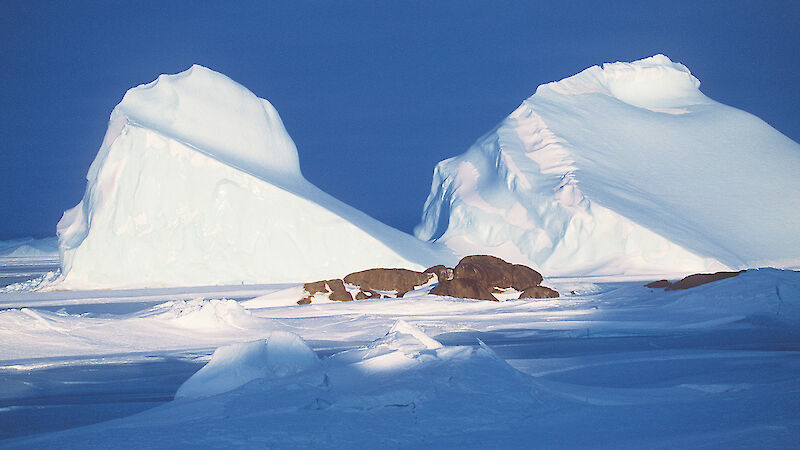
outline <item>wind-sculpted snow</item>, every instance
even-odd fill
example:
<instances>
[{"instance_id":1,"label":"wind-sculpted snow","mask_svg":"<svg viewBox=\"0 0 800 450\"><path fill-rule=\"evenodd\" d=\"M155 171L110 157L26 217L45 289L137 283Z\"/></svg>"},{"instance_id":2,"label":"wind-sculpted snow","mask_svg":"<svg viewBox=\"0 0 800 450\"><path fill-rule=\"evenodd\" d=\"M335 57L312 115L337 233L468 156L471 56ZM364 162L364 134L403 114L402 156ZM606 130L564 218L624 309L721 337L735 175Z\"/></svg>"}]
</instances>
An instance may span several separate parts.
<instances>
[{"instance_id":1,"label":"wind-sculpted snow","mask_svg":"<svg viewBox=\"0 0 800 450\"><path fill-rule=\"evenodd\" d=\"M297 151L273 106L223 75L198 65L177 75L163 75L152 83L131 89L113 111L105 139L87 175L88 185L82 202L65 212L58 226L62 275L55 289L181 286L225 284L298 282L327 278L372 267L403 267L419 269L454 258L447 251L390 228L327 195L304 179L300 173Z\"/></svg>"},{"instance_id":2,"label":"wind-sculpted snow","mask_svg":"<svg viewBox=\"0 0 800 450\"><path fill-rule=\"evenodd\" d=\"M216 350L208 363L181 386L176 393L175 398L202 398L230 391L256 379L278 378L296 375L297 373L315 368L319 365L319 360L311 348L296 334L278 331L274 331L267 339L221 347Z\"/></svg>"},{"instance_id":3,"label":"wind-sculpted snow","mask_svg":"<svg viewBox=\"0 0 800 450\"><path fill-rule=\"evenodd\" d=\"M422 222L415 231L419 238L443 243L460 254L487 253L521 264L533 265L548 275L700 272L759 265L794 266L800 262L800 199L800 146L750 114L713 101L699 91L699 82L686 67L660 55L634 62L596 65L568 79L543 85L496 128L478 140L465 154L439 162L434 172L431 194L425 204Z\"/></svg>"},{"instance_id":4,"label":"wind-sculpted snow","mask_svg":"<svg viewBox=\"0 0 800 450\"><path fill-rule=\"evenodd\" d=\"M184 328L208 331L219 329L236 328L242 329L257 328L260 324L259 320L253 316L235 300L223 299L216 299L206 300L201 297L190 301L181 300L169 302L154 307L144 316Z\"/></svg>"},{"instance_id":5,"label":"wind-sculpted snow","mask_svg":"<svg viewBox=\"0 0 800 450\"><path fill-rule=\"evenodd\" d=\"M225 300L176 301L135 312L114 310L121 305L74 304L76 292L32 292L25 296L23 308L0 311L0 429L3 448L207 447L465 448L592 448L601 443L619 448L770 447L791 448L798 442L799 412L800 272L762 268L686 290L648 289L641 280L607 283L596 279L547 279L546 283L565 293L560 299L482 301L441 298L416 289L402 298L280 306L274 300L236 304ZM159 296L148 290L123 292L147 305ZM62 295L63 310L52 312L37 307L45 298L52 309L53 295ZM91 291L87 295L113 295L115 291ZM33 421L37 427L19 427Z\"/></svg>"}]
</instances>

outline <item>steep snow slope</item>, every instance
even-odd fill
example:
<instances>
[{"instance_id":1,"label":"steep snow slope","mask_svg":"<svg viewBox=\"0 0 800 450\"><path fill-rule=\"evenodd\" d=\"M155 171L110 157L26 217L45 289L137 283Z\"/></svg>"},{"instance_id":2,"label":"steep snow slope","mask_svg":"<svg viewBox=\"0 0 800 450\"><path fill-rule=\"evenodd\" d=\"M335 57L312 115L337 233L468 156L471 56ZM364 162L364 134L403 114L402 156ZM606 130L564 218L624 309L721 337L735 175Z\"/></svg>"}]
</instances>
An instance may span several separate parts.
<instances>
[{"instance_id":1,"label":"steep snow slope","mask_svg":"<svg viewBox=\"0 0 800 450\"><path fill-rule=\"evenodd\" d=\"M440 162L435 169L432 186L416 236L443 243L460 253L488 252L516 262L533 264L549 275L687 272L759 265L792 266L800 262L800 146L754 116L713 101L699 91L699 81L684 67L661 54L631 63L617 63L594 66L574 76L542 86L496 128L478 140L465 154Z\"/></svg>"},{"instance_id":2,"label":"steep snow slope","mask_svg":"<svg viewBox=\"0 0 800 450\"><path fill-rule=\"evenodd\" d=\"M62 274L55 288L145 287L306 281L341 276L349 272L379 266L417 268L451 259L451 254L391 228L334 199L305 180L300 171L297 150L272 105L221 74L196 65L181 74L160 76L156 81L129 90L112 113L106 136L87 176L88 184L84 198L76 207L65 212L58 226Z\"/></svg>"}]
</instances>

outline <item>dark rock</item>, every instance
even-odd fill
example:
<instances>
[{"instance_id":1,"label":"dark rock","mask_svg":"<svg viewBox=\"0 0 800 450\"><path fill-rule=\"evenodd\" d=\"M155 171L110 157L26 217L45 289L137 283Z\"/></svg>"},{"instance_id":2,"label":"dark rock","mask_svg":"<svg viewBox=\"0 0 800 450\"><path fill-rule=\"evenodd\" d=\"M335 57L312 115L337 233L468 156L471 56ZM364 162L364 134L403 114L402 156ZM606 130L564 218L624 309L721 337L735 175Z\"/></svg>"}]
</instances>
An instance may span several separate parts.
<instances>
[{"instance_id":1,"label":"dark rock","mask_svg":"<svg viewBox=\"0 0 800 450\"><path fill-rule=\"evenodd\" d=\"M472 279L487 287L509 288L512 284L512 265L499 258L487 255L473 255L462 258L454 269L454 279Z\"/></svg>"},{"instance_id":2,"label":"dark rock","mask_svg":"<svg viewBox=\"0 0 800 450\"><path fill-rule=\"evenodd\" d=\"M505 289L513 287L517 290L523 290L541 283L542 277L538 272L524 265L514 265L494 256L484 255L472 255L463 258L454 269L453 279L474 279L487 286Z\"/></svg>"},{"instance_id":3,"label":"dark rock","mask_svg":"<svg viewBox=\"0 0 800 450\"><path fill-rule=\"evenodd\" d=\"M452 268L448 268L443 265L436 265L425 270L423 273L432 273L437 275L439 282L448 280L453 278L453 272L454 272Z\"/></svg>"},{"instance_id":4,"label":"dark rock","mask_svg":"<svg viewBox=\"0 0 800 450\"><path fill-rule=\"evenodd\" d=\"M694 274L686 277L677 282L673 283L664 290L671 290L686 289L724 279L734 277L744 272L744 270L736 272L723 272Z\"/></svg>"},{"instance_id":5,"label":"dark rock","mask_svg":"<svg viewBox=\"0 0 800 450\"><path fill-rule=\"evenodd\" d=\"M529 267L522 265L512 265L512 286L515 290L522 291L531 287L540 285L543 280L542 275Z\"/></svg>"},{"instance_id":6,"label":"dark rock","mask_svg":"<svg viewBox=\"0 0 800 450\"><path fill-rule=\"evenodd\" d=\"M498 301L491 293L490 288L475 279L463 278L453 278L455 279L442 281L430 291L430 295L451 296L449 297Z\"/></svg>"},{"instance_id":7,"label":"dark rock","mask_svg":"<svg viewBox=\"0 0 800 450\"><path fill-rule=\"evenodd\" d=\"M327 280L321 280L323 281L312 282L304 284L304 289L308 296L312 296L317 293L324 293L329 291L327 288Z\"/></svg>"},{"instance_id":8,"label":"dark rock","mask_svg":"<svg viewBox=\"0 0 800 450\"><path fill-rule=\"evenodd\" d=\"M657 280L659 281L654 281L646 284L645 287L650 288L666 288L672 285L672 283L667 280Z\"/></svg>"},{"instance_id":9,"label":"dark rock","mask_svg":"<svg viewBox=\"0 0 800 450\"><path fill-rule=\"evenodd\" d=\"M401 297L407 292L428 282L432 277L432 273L422 273L406 269L392 268L394 269L380 268L376 268L348 274L344 279L346 283L358 286L362 289L389 291L393 290L397 291L397 297Z\"/></svg>"},{"instance_id":10,"label":"dark rock","mask_svg":"<svg viewBox=\"0 0 800 450\"><path fill-rule=\"evenodd\" d=\"M355 299L358 300L370 299L375 298L382 298L381 294L373 290L367 289L362 288L356 295Z\"/></svg>"},{"instance_id":11,"label":"dark rock","mask_svg":"<svg viewBox=\"0 0 800 450\"><path fill-rule=\"evenodd\" d=\"M298 306L299 305L302 305L311 304L312 302L311 298L309 297L305 297L297 301Z\"/></svg>"},{"instance_id":12,"label":"dark rock","mask_svg":"<svg viewBox=\"0 0 800 450\"><path fill-rule=\"evenodd\" d=\"M530 298L538 299L551 298L556 298L560 296L558 292L550 288L543 286L532 286L525 290L520 294L519 299Z\"/></svg>"},{"instance_id":13,"label":"dark rock","mask_svg":"<svg viewBox=\"0 0 800 450\"><path fill-rule=\"evenodd\" d=\"M333 279L331 280L325 280L314 282L304 284L304 289L307 294L303 300L308 299L310 304L313 294L320 293L330 293L329 299L333 301L352 301L353 299L352 295L345 289L342 279Z\"/></svg>"}]
</instances>

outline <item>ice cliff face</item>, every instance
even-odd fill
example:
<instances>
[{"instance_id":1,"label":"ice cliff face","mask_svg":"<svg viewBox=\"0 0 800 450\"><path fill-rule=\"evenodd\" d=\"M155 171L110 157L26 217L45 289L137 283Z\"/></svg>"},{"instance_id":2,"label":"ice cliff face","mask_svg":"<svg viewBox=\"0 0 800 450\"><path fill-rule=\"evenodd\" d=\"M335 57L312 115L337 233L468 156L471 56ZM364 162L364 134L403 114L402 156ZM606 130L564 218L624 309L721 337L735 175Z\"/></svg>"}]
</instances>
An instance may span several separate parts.
<instances>
[{"instance_id":1,"label":"ice cliff face","mask_svg":"<svg viewBox=\"0 0 800 450\"><path fill-rule=\"evenodd\" d=\"M177 75L162 75L154 82L131 89L113 111L104 141L87 175L88 185L82 202L65 212L58 226L62 270L56 288L146 287L252 283L297 282L336 277L358 270L379 266L419 269L453 257L449 253L386 226L327 195L304 179L300 171L297 150L272 105L223 75L197 65Z\"/></svg>"},{"instance_id":2,"label":"ice cliff face","mask_svg":"<svg viewBox=\"0 0 800 450\"><path fill-rule=\"evenodd\" d=\"M441 161L435 169L431 191L415 234L420 238L443 243L460 254L489 253L514 262L533 265L549 275L688 272L763 265L787 266L800 261L800 146L750 114L715 102L699 92L699 81L684 67L661 54L635 62L596 65L568 79L543 85L512 114L460 156Z\"/></svg>"}]
</instances>

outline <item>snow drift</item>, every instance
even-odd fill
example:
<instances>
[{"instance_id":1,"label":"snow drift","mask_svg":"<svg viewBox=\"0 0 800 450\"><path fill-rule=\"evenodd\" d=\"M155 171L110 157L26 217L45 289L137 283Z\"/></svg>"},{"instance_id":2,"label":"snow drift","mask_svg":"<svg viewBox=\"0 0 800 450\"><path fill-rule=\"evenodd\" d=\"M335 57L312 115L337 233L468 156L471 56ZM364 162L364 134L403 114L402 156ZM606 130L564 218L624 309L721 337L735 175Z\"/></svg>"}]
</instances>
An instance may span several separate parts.
<instances>
[{"instance_id":1,"label":"snow drift","mask_svg":"<svg viewBox=\"0 0 800 450\"><path fill-rule=\"evenodd\" d=\"M177 398L202 398L230 391L256 379L280 378L290 376L319 366L319 359L311 348L297 335L289 332L275 331L267 339L221 347L216 350L207 364L180 386L175 396Z\"/></svg>"},{"instance_id":2,"label":"snow drift","mask_svg":"<svg viewBox=\"0 0 800 450\"><path fill-rule=\"evenodd\" d=\"M513 113L461 155L440 162L435 169L431 191L415 234L420 238L443 243L460 254L489 253L516 263L531 265L550 275L695 272L766 265L785 267L800 263L800 176L800 146L752 115L713 101L699 91L699 82L686 67L661 54L635 62L596 65L574 76L542 86Z\"/></svg>"},{"instance_id":3,"label":"snow drift","mask_svg":"<svg viewBox=\"0 0 800 450\"><path fill-rule=\"evenodd\" d=\"M517 400L532 399L536 392L533 380L514 369L481 342L479 346L445 346L404 321L397 321L386 335L365 346L340 352L321 360L298 335L286 332L273 332L269 339L217 348L209 363L183 384L176 393L176 398L203 398L235 390L247 391L247 396L266 396L271 407L276 409L323 410L358 411L408 407L413 409L422 404L462 399L471 392Z\"/></svg>"},{"instance_id":4,"label":"snow drift","mask_svg":"<svg viewBox=\"0 0 800 450\"><path fill-rule=\"evenodd\" d=\"M377 266L419 269L452 257L440 249L384 225L329 196L305 180L301 174L297 151L272 105L223 75L197 65L179 74L160 76L156 81L130 89L112 113L106 136L87 176L88 183L84 198L77 206L65 212L58 225L62 275L57 288L97 288L295 282L320 279Z\"/></svg>"}]
</instances>

